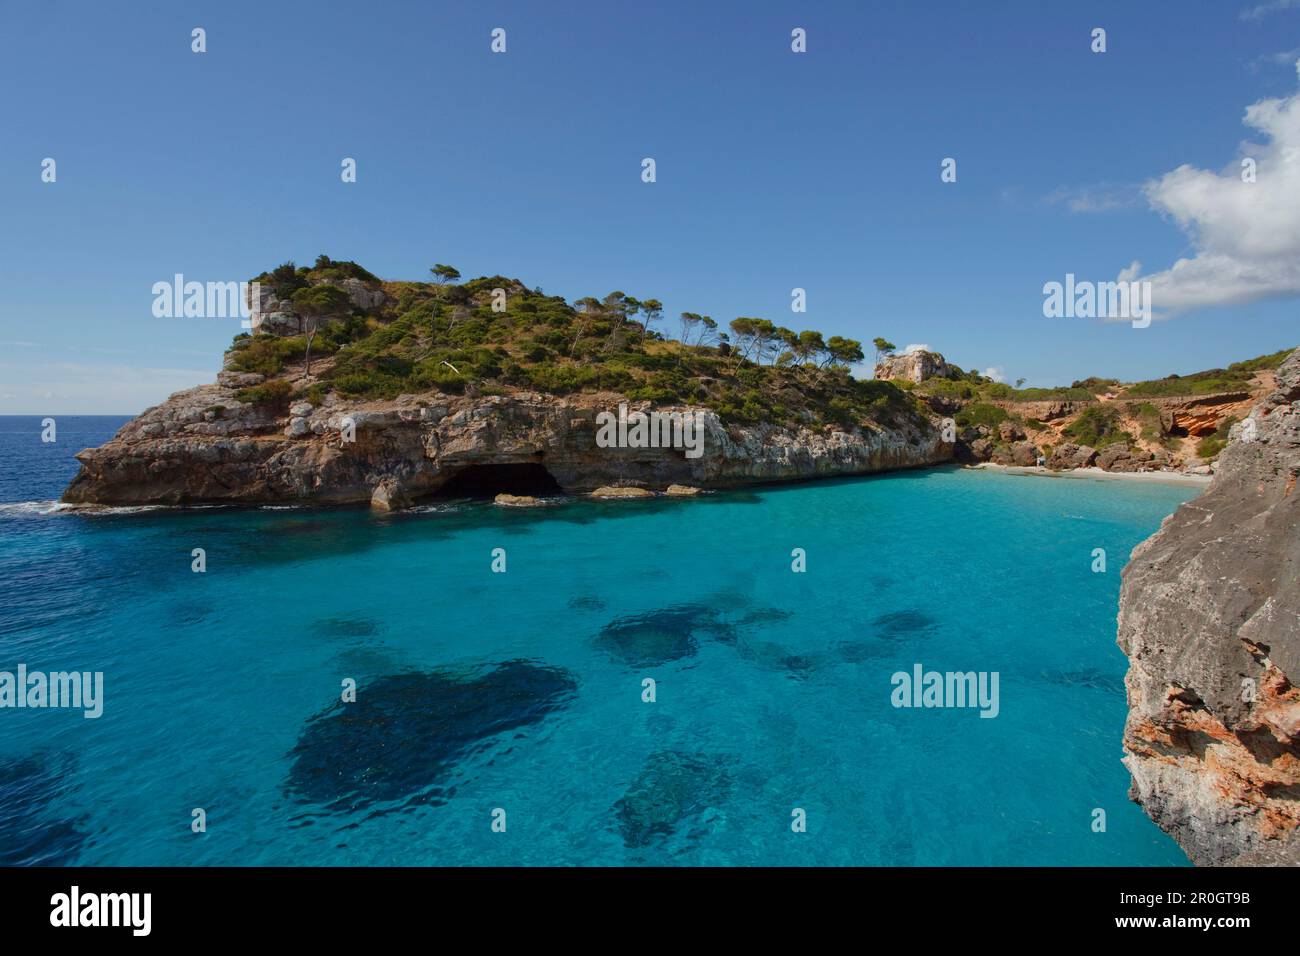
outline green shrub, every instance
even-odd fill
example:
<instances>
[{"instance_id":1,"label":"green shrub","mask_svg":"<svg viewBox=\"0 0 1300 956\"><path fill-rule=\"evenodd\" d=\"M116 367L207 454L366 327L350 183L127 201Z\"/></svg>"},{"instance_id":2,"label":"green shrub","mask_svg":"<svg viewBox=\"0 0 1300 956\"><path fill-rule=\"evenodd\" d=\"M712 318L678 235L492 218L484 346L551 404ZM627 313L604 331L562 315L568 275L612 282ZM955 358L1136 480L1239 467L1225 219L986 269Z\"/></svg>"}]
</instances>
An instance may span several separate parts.
<instances>
[{"instance_id":1,"label":"green shrub","mask_svg":"<svg viewBox=\"0 0 1300 956\"><path fill-rule=\"evenodd\" d=\"M328 391L322 383L315 383L309 387L295 394L293 398L305 400L316 406L322 405Z\"/></svg>"},{"instance_id":2,"label":"green shrub","mask_svg":"<svg viewBox=\"0 0 1300 956\"><path fill-rule=\"evenodd\" d=\"M1013 389L1009 398L1017 402L1040 401L1091 401L1095 399L1095 395L1086 388L1064 387L1055 388L1033 388Z\"/></svg>"},{"instance_id":3,"label":"green shrub","mask_svg":"<svg viewBox=\"0 0 1300 956\"><path fill-rule=\"evenodd\" d=\"M411 382L418 390L431 388L446 393L459 394L464 392L467 381L466 377L441 362L421 362L416 368L411 378Z\"/></svg>"},{"instance_id":4,"label":"green shrub","mask_svg":"<svg viewBox=\"0 0 1300 956\"><path fill-rule=\"evenodd\" d=\"M1113 406L1099 404L1089 406L1069 425L1064 429L1064 434L1076 443L1097 448L1120 442L1128 443L1133 440L1130 434L1119 427L1119 413Z\"/></svg>"},{"instance_id":5,"label":"green shrub","mask_svg":"<svg viewBox=\"0 0 1300 956\"><path fill-rule=\"evenodd\" d=\"M301 337L280 338L270 335L262 334L253 337L245 346L237 350L230 362L230 368L237 371L260 374L269 377L279 374L282 370L286 361L300 358L305 354L306 339Z\"/></svg>"},{"instance_id":6,"label":"green shrub","mask_svg":"<svg viewBox=\"0 0 1300 956\"><path fill-rule=\"evenodd\" d=\"M237 391L235 397L238 401L265 408L276 413L281 413L286 410L293 390L291 385L283 380L275 379L264 383Z\"/></svg>"},{"instance_id":7,"label":"green shrub","mask_svg":"<svg viewBox=\"0 0 1300 956\"><path fill-rule=\"evenodd\" d=\"M1196 455L1205 460L1211 460L1217 457L1228 443L1230 427L1239 419L1229 418L1222 421L1213 433L1201 439L1196 446Z\"/></svg>"},{"instance_id":8,"label":"green shrub","mask_svg":"<svg viewBox=\"0 0 1300 956\"><path fill-rule=\"evenodd\" d=\"M333 380L334 387L342 394L350 397L373 398L393 398L409 389L406 380L371 372L354 372L339 377Z\"/></svg>"},{"instance_id":9,"label":"green shrub","mask_svg":"<svg viewBox=\"0 0 1300 956\"><path fill-rule=\"evenodd\" d=\"M1117 379L1094 377L1072 382L1071 388L1085 390L1091 394L1103 394L1112 391L1121 384Z\"/></svg>"},{"instance_id":10,"label":"green shrub","mask_svg":"<svg viewBox=\"0 0 1300 956\"><path fill-rule=\"evenodd\" d=\"M972 403L961 410L954 418L956 425L963 427L987 426L995 427L1008 419L1008 414L1005 410L998 406L982 403Z\"/></svg>"},{"instance_id":11,"label":"green shrub","mask_svg":"<svg viewBox=\"0 0 1300 956\"><path fill-rule=\"evenodd\" d=\"M1286 358L1293 352L1295 348L1286 348L1274 353L1230 364L1228 368L1228 372L1236 375L1252 373L1259 370L1276 370Z\"/></svg>"},{"instance_id":12,"label":"green shrub","mask_svg":"<svg viewBox=\"0 0 1300 956\"><path fill-rule=\"evenodd\" d=\"M1197 376L1173 376L1163 379L1136 383L1127 389L1125 395L1129 397L1170 397L1191 396L1229 392L1243 391L1249 388L1249 378L1245 376L1240 377L1223 374L1208 375L1199 372Z\"/></svg>"},{"instance_id":13,"label":"green shrub","mask_svg":"<svg viewBox=\"0 0 1300 956\"><path fill-rule=\"evenodd\" d=\"M918 393L929 396L962 399L969 399L975 396L975 391L970 383L938 378L934 378L915 385L914 390Z\"/></svg>"}]
</instances>

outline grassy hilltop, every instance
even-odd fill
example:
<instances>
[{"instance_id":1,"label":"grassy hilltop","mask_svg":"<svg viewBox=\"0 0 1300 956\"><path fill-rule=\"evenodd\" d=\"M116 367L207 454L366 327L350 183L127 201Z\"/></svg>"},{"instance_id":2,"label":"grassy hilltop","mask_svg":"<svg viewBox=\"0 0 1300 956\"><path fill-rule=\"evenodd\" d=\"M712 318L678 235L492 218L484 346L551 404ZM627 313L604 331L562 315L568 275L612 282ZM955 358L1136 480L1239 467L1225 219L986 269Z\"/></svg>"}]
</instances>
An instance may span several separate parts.
<instances>
[{"instance_id":1,"label":"grassy hilltop","mask_svg":"<svg viewBox=\"0 0 1300 956\"><path fill-rule=\"evenodd\" d=\"M437 392L491 394L523 388L557 395L586 392L614 392L660 405L694 404L714 409L725 421L840 427L921 420L923 403L893 383L854 379L848 368L864 358L859 342L810 330L796 332L758 318L739 318L722 327L710 317L686 312L672 321L676 337L669 337L660 302L617 292L570 302L501 275L461 281L455 269L439 265L430 281L383 281L356 263L320 257L311 268L288 262L255 278L302 317L310 333L285 337L265 334L237 336L228 368L267 375L268 381L242 393L246 400L283 404L298 396L318 400L331 390L349 398L391 398L403 393ZM380 306L357 308L343 294L321 293L351 280L385 293ZM310 344L311 376L303 376Z\"/></svg>"}]
</instances>

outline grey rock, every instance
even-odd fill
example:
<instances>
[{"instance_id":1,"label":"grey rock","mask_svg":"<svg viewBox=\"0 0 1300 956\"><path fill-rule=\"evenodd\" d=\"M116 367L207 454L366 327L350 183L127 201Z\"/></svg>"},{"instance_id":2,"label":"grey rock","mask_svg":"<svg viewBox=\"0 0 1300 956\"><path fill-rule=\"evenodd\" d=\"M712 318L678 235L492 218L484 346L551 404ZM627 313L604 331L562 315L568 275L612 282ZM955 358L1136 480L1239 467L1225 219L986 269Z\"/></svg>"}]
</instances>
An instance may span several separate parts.
<instances>
[{"instance_id":1,"label":"grey rock","mask_svg":"<svg viewBox=\"0 0 1300 956\"><path fill-rule=\"evenodd\" d=\"M1130 708L1124 734L1125 763L1133 777L1130 794L1197 864L1300 864L1300 687L1300 502L1300 354L1297 350L1278 368L1276 389L1250 411L1252 441L1242 429L1223 451L1210 489L1167 518L1158 532L1135 549L1123 575L1117 640L1130 660L1126 683Z\"/></svg>"},{"instance_id":2,"label":"grey rock","mask_svg":"<svg viewBox=\"0 0 1300 956\"><path fill-rule=\"evenodd\" d=\"M228 388L237 389L255 386L262 383L266 377L260 374L224 370L217 374L217 383Z\"/></svg>"},{"instance_id":3,"label":"grey rock","mask_svg":"<svg viewBox=\"0 0 1300 956\"><path fill-rule=\"evenodd\" d=\"M332 284L339 285L348 295L350 302L355 308L369 310L381 307L385 300L385 295L382 289L371 287L361 280L356 278L350 278Z\"/></svg>"},{"instance_id":4,"label":"grey rock","mask_svg":"<svg viewBox=\"0 0 1300 956\"><path fill-rule=\"evenodd\" d=\"M1039 451L1036 445L1029 441L1015 441L1011 447L1011 462L1017 466L1035 466L1039 455Z\"/></svg>"},{"instance_id":5,"label":"grey rock","mask_svg":"<svg viewBox=\"0 0 1300 956\"><path fill-rule=\"evenodd\" d=\"M1094 462L1097 456L1097 451L1089 446L1070 443L1063 443L1055 448L1047 462L1047 467L1058 470L1090 467Z\"/></svg>"},{"instance_id":6,"label":"grey rock","mask_svg":"<svg viewBox=\"0 0 1300 956\"><path fill-rule=\"evenodd\" d=\"M389 512L403 509L411 506L411 499L396 480L384 479L377 484L372 493L370 504L372 509L381 512Z\"/></svg>"},{"instance_id":7,"label":"grey rock","mask_svg":"<svg viewBox=\"0 0 1300 956\"><path fill-rule=\"evenodd\" d=\"M618 397L593 395L553 396L521 391L502 396L442 396L427 408L417 404L424 399L359 401L335 397L309 416L277 416L272 410L236 401L233 389L214 385L181 392L129 423L105 446L80 453L82 469L65 493L67 501L112 504L303 501L320 503L369 502L379 480L393 477L411 495L432 494L461 471L475 465L544 467L565 492L577 494L605 486L634 483L654 489L677 484L707 489L773 481L870 473L952 461L955 446L943 442L936 420L849 430L763 424L727 427L710 409L659 408L702 416L704 453L694 458L672 448L602 448L595 446L593 424L596 413L617 408ZM260 439L224 449L208 464L209 443L237 435ZM203 411L217 404L227 408L219 422L205 422ZM348 441L342 425L349 418L355 425L355 441Z\"/></svg>"},{"instance_id":8,"label":"grey rock","mask_svg":"<svg viewBox=\"0 0 1300 956\"><path fill-rule=\"evenodd\" d=\"M972 460L983 462L989 461L992 456L995 447L995 443L987 437L982 437L970 442L968 446Z\"/></svg>"},{"instance_id":9,"label":"grey rock","mask_svg":"<svg viewBox=\"0 0 1300 956\"><path fill-rule=\"evenodd\" d=\"M919 383L931 378L957 378L957 372L949 365L940 353L923 350L917 350L901 354L883 356L875 367L875 379L902 379Z\"/></svg>"}]
</instances>

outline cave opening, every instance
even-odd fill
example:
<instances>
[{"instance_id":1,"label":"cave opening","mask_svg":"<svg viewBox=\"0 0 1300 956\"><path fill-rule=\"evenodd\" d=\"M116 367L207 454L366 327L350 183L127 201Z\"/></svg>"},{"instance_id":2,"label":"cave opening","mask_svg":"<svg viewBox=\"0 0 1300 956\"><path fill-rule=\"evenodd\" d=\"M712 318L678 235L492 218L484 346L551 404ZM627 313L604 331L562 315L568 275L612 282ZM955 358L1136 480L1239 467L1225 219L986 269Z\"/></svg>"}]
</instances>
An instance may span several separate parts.
<instances>
[{"instance_id":1,"label":"cave opening","mask_svg":"<svg viewBox=\"0 0 1300 956\"><path fill-rule=\"evenodd\" d=\"M480 464L464 466L435 491L435 496L441 498L459 498L490 499L501 493L539 497L561 495L563 491L560 485L543 465L533 462L503 464Z\"/></svg>"}]
</instances>

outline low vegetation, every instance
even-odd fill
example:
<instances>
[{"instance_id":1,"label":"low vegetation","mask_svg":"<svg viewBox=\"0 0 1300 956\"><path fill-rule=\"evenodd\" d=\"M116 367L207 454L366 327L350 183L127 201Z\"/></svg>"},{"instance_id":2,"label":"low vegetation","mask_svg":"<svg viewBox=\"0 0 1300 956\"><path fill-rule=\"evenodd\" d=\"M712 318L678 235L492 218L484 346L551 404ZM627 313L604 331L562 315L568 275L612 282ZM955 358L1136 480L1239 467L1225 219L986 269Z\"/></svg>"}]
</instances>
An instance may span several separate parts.
<instances>
[{"instance_id":1,"label":"low vegetation","mask_svg":"<svg viewBox=\"0 0 1300 956\"><path fill-rule=\"evenodd\" d=\"M1134 437L1122 428L1119 411L1113 405L1097 404L1086 408L1068 425L1063 430L1063 434L1076 444L1085 445L1098 449L1117 442L1131 443Z\"/></svg>"},{"instance_id":2,"label":"low vegetation","mask_svg":"<svg viewBox=\"0 0 1300 956\"><path fill-rule=\"evenodd\" d=\"M617 291L572 302L500 275L463 280L458 269L440 262L431 268L429 281L384 282L357 263L320 256L310 268L288 261L256 278L300 317L303 335L238 335L228 362L232 370L262 374L268 381L240 393L243 400L278 409L299 396L318 403L330 390L351 398L383 399L406 393L500 394L515 388L560 395L606 391L659 405L689 404L712 408L727 422L847 427L875 422L892 426L921 422L931 407L953 409L960 426L993 426L1022 419L998 406L1008 402L1080 402L1087 407L1064 430L1070 440L1096 447L1132 439L1115 408L1097 400L1116 393L1122 400L1246 390L1257 371L1278 367L1289 350L1201 372L1126 385L1113 378L1091 377L1057 388L1023 388L952 366L955 376L919 382L859 380L849 370L866 359L860 342L814 330L791 330L764 318L741 316L724 323L696 312L682 312L669 330L662 302ZM1131 401L1124 408L1144 441L1168 444L1156 407L1148 402ZM315 382L291 395L276 378L290 365L317 373ZM385 292L381 307L356 308L341 289L357 285ZM886 338L872 341L877 360L895 348ZM1046 427L1040 420L1027 419L1032 428Z\"/></svg>"},{"instance_id":3,"label":"low vegetation","mask_svg":"<svg viewBox=\"0 0 1300 956\"><path fill-rule=\"evenodd\" d=\"M1181 376L1174 374L1161 379L1139 382L1127 387L1125 395L1131 397L1172 397L1191 396L1249 390L1253 376L1258 371L1276 369L1293 349L1286 349L1229 365L1226 369L1216 368Z\"/></svg>"},{"instance_id":4,"label":"low vegetation","mask_svg":"<svg viewBox=\"0 0 1300 956\"><path fill-rule=\"evenodd\" d=\"M1216 458L1223 449L1227 445L1231 426L1239 420L1235 418L1229 418L1222 421L1213 433L1203 438L1197 443L1196 452L1198 457L1207 461Z\"/></svg>"},{"instance_id":5,"label":"low vegetation","mask_svg":"<svg viewBox=\"0 0 1300 956\"><path fill-rule=\"evenodd\" d=\"M310 269L288 262L256 278L280 299L306 306L313 321L308 335L282 338L264 334L237 337L229 368L273 377L310 356L320 381L313 388L318 397L325 388L353 398L391 398L400 394L427 392L494 394L514 387L559 395L607 390L659 405L692 404L712 408L728 422L848 426L876 422L889 425L922 422L925 411L917 399L893 383L853 378L849 368L865 359L860 342L814 330L795 331L758 317L738 317L724 326L704 314L682 312L676 337L668 335L661 302L617 291L572 303L501 275L459 281L460 272L441 262L431 269L432 282L383 282L355 263L320 257ZM385 303L377 309L341 308L308 291L351 279L385 292ZM251 389L262 405L281 398Z\"/></svg>"},{"instance_id":6,"label":"low vegetation","mask_svg":"<svg viewBox=\"0 0 1300 956\"><path fill-rule=\"evenodd\" d=\"M955 423L962 428L984 426L995 427L1010 418L1007 412L999 406L976 402L966 406L955 415Z\"/></svg>"},{"instance_id":7,"label":"low vegetation","mask_svg":"<svg viewBox=\"0 0 1300 956\"><path fill-rule=\"evenodd\" d=\"M261 384L240 390L234 395L238 401L263 407L277 413L284 411L288 405L293 391L292 387L288 382L278 379L272 379Z\"/></svg>"},{"instance_id":8,"label":"low vegetation","mask_svg":"<svg viewBox=\"0 0 1300 956\"><path fill-rule=\"evenodd\" d=\"M988 402L1003 401L1020 402L1043 401L1092 401L1096 397L1093 391L1078 386L1047 388L1018 388L1003 382L998 382L975 371L965 371L950 365L959 377L953 379L932 378L911 387L919 395L963 401Z\"/></svg>"}]
</instances>

